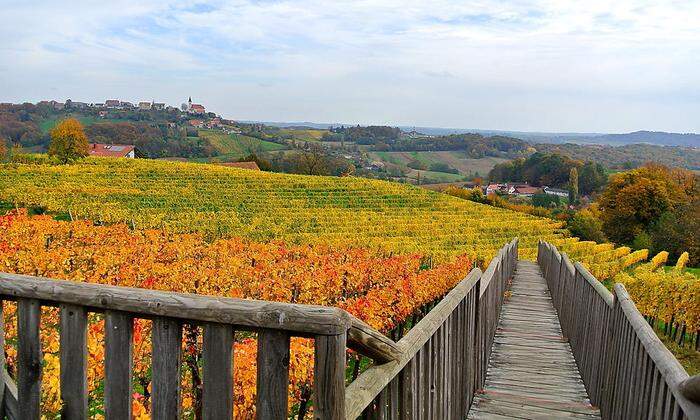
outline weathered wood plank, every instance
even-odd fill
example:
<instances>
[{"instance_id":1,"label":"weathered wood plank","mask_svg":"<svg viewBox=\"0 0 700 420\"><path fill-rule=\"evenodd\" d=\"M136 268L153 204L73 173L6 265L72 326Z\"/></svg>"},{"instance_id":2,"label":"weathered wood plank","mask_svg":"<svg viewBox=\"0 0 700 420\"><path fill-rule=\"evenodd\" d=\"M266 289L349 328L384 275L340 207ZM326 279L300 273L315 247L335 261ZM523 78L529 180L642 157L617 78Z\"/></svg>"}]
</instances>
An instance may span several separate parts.
<instances>
[{"instance_id":1,"label":"weathered wood plank","mask_svg":"<svg viewBox=\"0 0 700 420\"><path fill-rule=\"evenodd\" d=\"M314 416L319 419L342 419L345 415L345 389L344 385L345 371L346 334L341 334L334 336L316 336L315 342L314 387Z\"/></svg>"},{"instance_id":2,"label":"weathered wood plank","mask_svg":"<svg viewBox=\"0 0 700 420\"><path fill-rule=\"evenodd\" d=\"M128 314L121 312L107 311L105 315L105 414L108 419L127 418L132 418L132 393L133 335L133 318Z\"/></svg>"},{"instance_id":3,"label":"weathered wood plank","mask_svg":"<svg viewBox=\"0 0 700 420\"><path fill-rule=\"evenodd\" d=\"M570 347L563 337L557 314L553 306L545 280L535 264L519 260L511 289L512 296L504 302L494 340L483 392L477 395L467 418L496 418L500 416L516 418L600 418L600 412L589 404L588 396ZM566 289L562 287L559 298L563 299Z\"/></svg>"},{"instance_id":4,"label":"weathered wood plank","mask_svg":"<svg viewBox=\"0 0 700 420\"><path fill-rule=\"evenodd\" d=\"M138 317L166 317L192 321L221 323L254 328L282 329L308 335L345 333L351 324L350 315L344 311L336 308L312 305L305 305L198 295L67 281L5 273L0 273L0 292L6 299L15 298L37 299L51 305L66 304L78 305L87 307L92 311L112 310L129 312Z\"/></svg>"},{"instance_id":5,"label":"weathered wood plank","mask_svg":"<svg viewBox=\"0 0 700 420\"><path fill-rule=\"evenodd\" d=\"M234 333L233 327L229 325L208 323L204 325L203 338L203 390L202 413L204 419L231 419L233 414L233 355Z\"/></svg>"},{"instance_id":6,"label":"weathered wood plank","mask_svg":"<svg viewBox=\"0 0 700 420\"><path fill-rule=\"evenodd\" d=\"M87 312L84 307L63 304L60 310L60 337L59 341L60 363L60 392L63 403L61 413L62 417L73 419L86 419L88 406L87 371Z\"/></svg>"},{"instance_id":7,"label":"weathered wood plank","mask_svg":"<svg viewBox=\"0 0 700 420\"><path fill-rule=\"evenodd\" d=\"M286 419L287 415L289 375L290 339L288 333L282 331L268 330L262 330L258 335L257 399L257 414L259 418L270 419Z\"/></svg>"},{"instance_id":8,"label":"weathered wood plank","mask_svg":"<svg viewBox=\"0 0 700 420\"><path fill-rule=\"evenodd\" d=\"M153 320L152 337L152 344L153 348L152 359L152 415L155 420L168 420L180 418L181 403L180 398L181 341L182 337L182 325L178 320L170 318L157 318Z\"/></svg>"},{"instance_id":9,"label":"weathered wood plank","mask_svg":"<svg viewBox=\"0 0 700 420\"><path fill-rule=\"evenodd\" d=\"M39 331L41 309L40 302L35 299L20 299L18 303L18 386L19 416L23 419L40 419L41 386L42 355Z\"/></svg>"}]
</instances>

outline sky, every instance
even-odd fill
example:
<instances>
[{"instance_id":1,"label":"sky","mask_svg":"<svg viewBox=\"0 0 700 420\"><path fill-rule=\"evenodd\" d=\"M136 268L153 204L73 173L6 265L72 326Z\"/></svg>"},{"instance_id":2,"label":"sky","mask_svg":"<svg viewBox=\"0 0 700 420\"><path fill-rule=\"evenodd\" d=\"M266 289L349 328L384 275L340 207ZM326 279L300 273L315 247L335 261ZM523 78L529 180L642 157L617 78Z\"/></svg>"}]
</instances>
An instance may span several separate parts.
<instances>
[{"instance_id":1,"label":"sky","mask_svg":"<svg viewBox=\"0 0 700 420\"><path fill-rule=\"evenodd\" d=\"M411 1L407 0L302 1L240 0L218 1L67 1L0 0L3 18L0 33L0 102L34 102L45 99L103 102L107 99L144 100L179 105L189 97L229 119L272 121L301 121L559 132L623 132L641 130L700 132L700 1L518 0Z\"/></svg>"}]
</instances>

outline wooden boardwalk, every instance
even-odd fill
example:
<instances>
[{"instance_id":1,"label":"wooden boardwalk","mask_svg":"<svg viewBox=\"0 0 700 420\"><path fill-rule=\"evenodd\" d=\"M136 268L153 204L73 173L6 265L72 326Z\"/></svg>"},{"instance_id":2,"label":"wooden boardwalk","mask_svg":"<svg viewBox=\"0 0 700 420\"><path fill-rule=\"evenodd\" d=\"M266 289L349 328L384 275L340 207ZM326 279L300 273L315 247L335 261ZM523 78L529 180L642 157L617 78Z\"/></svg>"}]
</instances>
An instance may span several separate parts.
<instances>
[{"instance_id":1,"label":"wooden boardwalk","mask_svg":"<svg viewBox=\"0 0 700 420\"><path fill-rule=\"evenodd\" d=\"M502 309L491 355L484 389L477 393L468 417L470 419L531 419L574 418L591 419L600 418L599 410L592 407L569 345L563 338L559 322L545 281L538 266L530 261L518 261L511 290L512 294L505 302Z\"/></svg>"}]
</instances>

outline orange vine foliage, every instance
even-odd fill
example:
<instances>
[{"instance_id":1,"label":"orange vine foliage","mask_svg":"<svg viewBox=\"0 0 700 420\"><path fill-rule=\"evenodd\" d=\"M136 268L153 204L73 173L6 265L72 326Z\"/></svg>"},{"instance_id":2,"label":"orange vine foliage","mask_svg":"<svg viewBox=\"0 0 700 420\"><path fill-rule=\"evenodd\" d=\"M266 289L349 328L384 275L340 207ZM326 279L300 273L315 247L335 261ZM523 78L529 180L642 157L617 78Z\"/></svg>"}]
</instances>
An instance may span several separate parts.
<instances>
[{"instance_id":1,"label":"orange vine foliage","mask_svg":"<svg viewBox=\"0 0 700 420\"><path fill-rule=\"evenodd\" d=\"M385 255L379 251L359 248L341 248L324 245L289 245L279 242L260 243L238 238L222 239L209 243L199 234L170 234L157 230L132 230L126 225L96 226L89 221L61 222L46 216L29 217L24 210L0 217L0 271L94 283L223 296L336 306L344 309L381 331L388 331L404 320L421 306L440 297L465 276L473 265L466 256L457 257L453 262L427 269L422 255ZM254 415L257 343L254 334L237 334L234 349L235 412L237 417L250 417ZM44 362L43 410L49 415L60 412L58 373L58 315L56 310L44 308L42 319ZM134 335L134 378L135 390L134 413L137 418L148 418L150 377L150 321L136 320ZM88 334L90 406L91 414L99 417L101 410L104 346L104 323L100 314L91 314ZM290 408L311 388L313 369L313 343L307 339L293 339L291 347L290 378ZM191 416L198 403L192 375L198 375L197 369L183 368L183 409ZM4 312L6 324L8 365L14 366L16 359L15 345L16 339L14 304L6 304ZM194 339L183 341L184 358L197 362L201 351L201 336L193 326Z\"/></svg>"}]
</instances>

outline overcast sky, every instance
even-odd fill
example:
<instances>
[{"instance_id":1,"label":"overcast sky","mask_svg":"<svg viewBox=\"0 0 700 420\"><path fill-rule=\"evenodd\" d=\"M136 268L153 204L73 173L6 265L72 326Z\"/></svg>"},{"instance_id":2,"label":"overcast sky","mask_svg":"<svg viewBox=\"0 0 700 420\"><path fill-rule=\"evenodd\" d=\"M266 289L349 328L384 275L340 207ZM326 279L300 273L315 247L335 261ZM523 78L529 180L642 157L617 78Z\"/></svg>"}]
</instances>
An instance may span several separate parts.
<instances>
[{"instance_id":1,"label":"overcast sky","mask_svg":"<svg viewBox=\"0 0 700 420\"><path fill-rule=\"evenodd\" d=\"M0 102L18 102L50 99L101 102L109 98L135 101L152 100L178 105L189 97L228 118L247 120L338 122L536 131L621 132L643 129L700 133L700 1L555 0L465 1L210 1L64 1L0 0Z\"/></svg>"}]
</instances>

